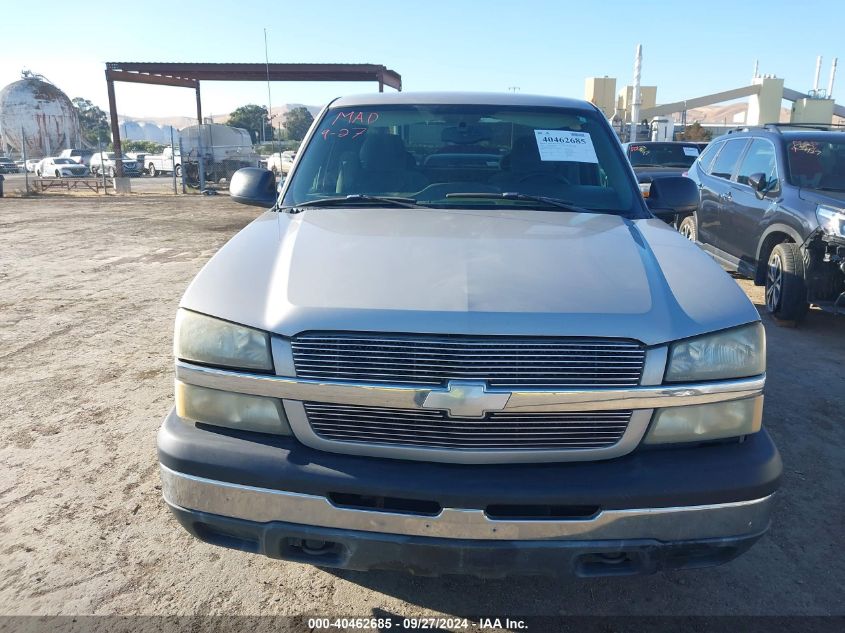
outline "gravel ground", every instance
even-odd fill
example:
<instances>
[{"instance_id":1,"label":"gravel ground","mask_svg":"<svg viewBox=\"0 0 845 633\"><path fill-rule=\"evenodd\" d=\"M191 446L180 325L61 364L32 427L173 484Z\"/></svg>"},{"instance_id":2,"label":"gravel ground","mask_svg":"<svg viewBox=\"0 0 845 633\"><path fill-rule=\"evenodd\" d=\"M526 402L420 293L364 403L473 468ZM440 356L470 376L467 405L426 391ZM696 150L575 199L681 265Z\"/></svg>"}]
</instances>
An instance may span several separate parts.
<instances>
[{"instance_id":1,"label":"gravel ground","mask_svg":"<svg viewBox=\"0 0 845 633\"><path fill-rule=\"evenodd\" d=\"M179 297L198 269L226 240L257 215L255 210L219 197L133 196L114 198L52 196L48 199L0 199L0 394L5 422L0 428L0 614L154 614L477 615L639 614L686 615L752 614L843 615L845 495L845 371L845 319L813 311L801 329L782 329L764 317L770 348L765 420L782 452L785 465L784 483L771 532L746 555L721 568L635 578L578 580L417 578L395 573L335 573L218 548L194 540L173 520L161 501L155 451L155 433L172 400L171 329ZM738 281L758 306L763 293L745 281Z\"/></svg>"}]
</instances>

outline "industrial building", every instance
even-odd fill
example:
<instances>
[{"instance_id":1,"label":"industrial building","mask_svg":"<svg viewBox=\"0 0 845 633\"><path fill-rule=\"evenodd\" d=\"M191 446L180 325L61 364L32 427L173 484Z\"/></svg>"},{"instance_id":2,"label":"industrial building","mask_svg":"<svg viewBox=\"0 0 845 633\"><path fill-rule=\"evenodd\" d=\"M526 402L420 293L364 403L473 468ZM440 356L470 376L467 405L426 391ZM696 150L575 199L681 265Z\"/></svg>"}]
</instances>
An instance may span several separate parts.
<instances>
[{"instance_id":1,"label":"industrial building","mask_svg":"<svg viewBox=\"0 0 845 633\"><path fill-rule=\"evenodd\" d=\"M587 77L585 84L585 99L596 105L612 123L625 141L631 139L632 121L639 123L636 140L643 140L647 135L656 133L656 121L670 122L669 128L688 124L686 113L692 109L747 98L747 108L743 114L722 125L714 124L716 134L741 125L750 126L781 121L782 101L792 102L788 122L799 124L814 123L831 124L835 117L845 117L845 106L836 104L832 96L838 59L832 61L827 90L819 87L822 57L817 57L813 89L805 93L785 87L784 79L771 75L760 75L757 63L750 84L745 86L665 104L657 105L657 86L639 86L639 75L642 58L641 48L638 46L633 85L627 85L617 92L616 77Z\"/></svg>"}]
</instances>

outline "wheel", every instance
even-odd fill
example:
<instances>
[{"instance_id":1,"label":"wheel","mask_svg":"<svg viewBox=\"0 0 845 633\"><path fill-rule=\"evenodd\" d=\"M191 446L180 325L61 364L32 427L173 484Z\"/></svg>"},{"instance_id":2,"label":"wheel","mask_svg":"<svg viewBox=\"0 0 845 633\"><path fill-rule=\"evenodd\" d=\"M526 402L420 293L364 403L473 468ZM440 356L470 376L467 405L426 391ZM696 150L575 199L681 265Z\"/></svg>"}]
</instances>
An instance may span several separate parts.
<instances>
[{"instance_id":1,"label":"wheel","mask_svg":"<svg viewBox=\"0 0 845 633\"><path fill-rule=\"evenodd\" d=\"M696 241L696 229L694 216L687 216L682 220L678 230L681 235L694 242Z\"/></svg>"},{"instance_id":2,"label":"wheel","mask_svg":"<svg viewBox=\"0 0 845 633\"><path fill-rule=\"evenodd\" d=\"M179 178L182 176L182 169L181 165L176 165L174 169L176 177Z\"/></svg>"},{"instance_id":3,"label":"wheel","mask_svg":"<svg viewBox=\"0 0 845 633\"><path fill-rule=\"evenodd\" d=\"M799 323L804 317L808 309L807 292L804 277L804 264L802 254L797 244L785 242L775 246L769 255L765 284L765 295L767 311L778 320L790 323Z\"/></svg>"},{"instance_id":4,"label":"wheel","mask_svg":"<svg viewBox=\"0 0 845 633\"><path fill-rule=\"evenodd\" d=\"M155 165L152 163L149 164L148 172L151 178L152 177L156 177L157 175L157 171Z\"/></svg>"},{"instance_id":5,"label":"wheel","mask_svg":"<svg viewBox=\"0 0 845 633\"><path fill-rule=\"evenodd\" d=\"M115 169L114 167L110 167L107 173L110 178L114 178L115 176Z\"/></svg>"},{"instance_id":6,"label":"wheel","mask_svg":"<svg viewBox=\"0 0 845 633\"><path fill-rule=\"evenodd\" d=\"M60 172L57 169L54 173L56 178L60 178L61 176Z\"/></svg>"}]
</instances>

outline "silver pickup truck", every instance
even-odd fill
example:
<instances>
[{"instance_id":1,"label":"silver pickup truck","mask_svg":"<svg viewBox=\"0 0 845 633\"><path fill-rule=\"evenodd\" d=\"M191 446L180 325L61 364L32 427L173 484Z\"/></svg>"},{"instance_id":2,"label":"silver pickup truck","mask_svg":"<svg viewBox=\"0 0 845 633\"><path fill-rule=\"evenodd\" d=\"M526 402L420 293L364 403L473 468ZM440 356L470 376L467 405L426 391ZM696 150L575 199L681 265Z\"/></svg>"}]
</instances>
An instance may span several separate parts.
<instances>
[{"instance_id":1,"label":"silver pickup truck","mask_svg":"<svg viewBox=\"0 0 845 633\"><path fill-rule=\"evenodd\" d=\"M782 468L779 455L762 423L766 339L757 312L736 283L697 247L652 215L650 209L688 212L698 204L697 187L685 177L656 179L646 205L619 143L599 110L583 101L523 95L394 93L337 99L320 114L304 142L299 160L278 194L272 173L251 167L235 174L229 192L239 202L271 208L239 233L207 263L183 296L175 328L176 402L157 435L163 497L181 524L196 537L213 544L326 567L405 570L418 574L534 574L621 575L721 564L744 552L766 531Z\"/></svg>"}]
</instances>

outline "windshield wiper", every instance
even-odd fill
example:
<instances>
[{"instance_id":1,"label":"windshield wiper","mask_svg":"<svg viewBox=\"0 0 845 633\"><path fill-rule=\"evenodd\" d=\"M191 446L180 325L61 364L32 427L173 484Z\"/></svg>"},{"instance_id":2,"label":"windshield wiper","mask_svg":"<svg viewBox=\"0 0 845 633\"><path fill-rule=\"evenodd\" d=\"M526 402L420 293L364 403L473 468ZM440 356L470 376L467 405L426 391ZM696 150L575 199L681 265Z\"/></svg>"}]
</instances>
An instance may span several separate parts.
<instances>
[{"instance_id":1,"label":"windshield wiper","mask_svg":"<svg viewBox=\"0 0 845 633\"><path fill-rule=\"evenodd\" d=\"M568 201L552 197L532 195L515 192L492 193L490 192L468 192L466 193L447 193L445 198L492 199L498 199L537 202L569 211L579 213L592 213L596 211L575 205Z\"/></svg>"},{"instance_id":2,"label":"windshield wiper","mask_svg":"<svg viewBox=\"0 0 845 633\"><path fill-rule=\"evenodd\" d=\"M405 197L381 196L375 196L364 194L354 194L350 195L318 199L301 203L288 207L281 207L281 210L290 210L293 212L298 212L304 208L315 207L342 206L344 204L363 202L377 203L406 208L426 208L413 198Z\"/></svg>"}]
</instances>

